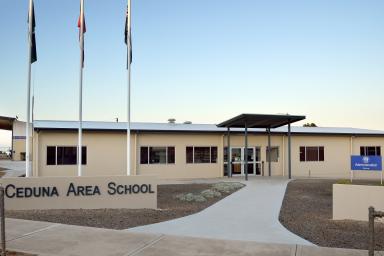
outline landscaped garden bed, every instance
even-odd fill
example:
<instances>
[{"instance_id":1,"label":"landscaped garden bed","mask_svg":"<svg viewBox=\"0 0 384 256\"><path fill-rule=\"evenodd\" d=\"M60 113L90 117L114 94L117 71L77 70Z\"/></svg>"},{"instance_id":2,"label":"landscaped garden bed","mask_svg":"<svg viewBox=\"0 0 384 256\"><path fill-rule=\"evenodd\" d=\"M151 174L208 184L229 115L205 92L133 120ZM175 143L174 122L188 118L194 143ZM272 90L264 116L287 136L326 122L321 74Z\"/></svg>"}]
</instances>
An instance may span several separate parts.
<instances>
[{"instance_id":1,"label":"landscaped garden bed","mask_svg":"<svg viewBox=\"0 0 384 256\"><path fill-rule=\"evenodd\" d=\"M64 210L40 210L6 211L6 217L13 218L52 222L75 225L97 227L115 229L123 229L165 221L189 215L200 211L204 209L243 187L243 184L235 182L230 182L226 183L204 184L192 184L158 185L158 210L146 209L100 209L92 210L86 209Z\"/></svg>"},{"instance_id":2,"label":"landscaped garden bed","mask_svg":"<svg viewBox=\"0 0 384 256\"><path fill-rule=\"evenodd\" d=\"M342 183L337 180L315 179L292 180L288 185L280 213L280 221L287 229L309 241L320 246L344 248L367 249L369 236L368 227L368 222L364 221L337 220L332 220L332 185L336 183ZM384 224L375 222L376 250L384 250ZM370 181L359 181L357 180L352 183L360 185L378 183Z\"/></svg>"}]
</instances>

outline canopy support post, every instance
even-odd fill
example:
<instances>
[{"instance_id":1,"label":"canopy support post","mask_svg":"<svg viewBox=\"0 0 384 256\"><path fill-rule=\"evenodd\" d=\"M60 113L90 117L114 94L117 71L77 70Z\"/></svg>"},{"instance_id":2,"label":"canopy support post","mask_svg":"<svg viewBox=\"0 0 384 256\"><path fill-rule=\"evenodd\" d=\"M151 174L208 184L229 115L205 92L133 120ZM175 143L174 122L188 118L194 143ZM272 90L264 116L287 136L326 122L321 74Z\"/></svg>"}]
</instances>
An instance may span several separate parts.
<instances>
[{"instance_id":1,"label":"canopy support post","mask_svg":"<svg viewBox=\"0 0 384 256\"><path fill-rule=\"evenodd\" d=\"M288 126L288 178L291 179L291 125L289 121Z\"/></svg>"},{"instance_id":2,"label":"canopy support post","mask_svg":"<svg viewBox=\"0 0 384 256\"><path fill-rule=\"evenodd\" d=\"M231 154L230 141L230 127L227 127L227 174L228 178L232 177L231 165L232 163L231 158L232 158Z\"/></svg>"},{"instance_id":3,"label":"canopy support post","mask_svg":"<svg viewBox=\"0 0 384 256\"><path fill-rule=\"evenodd\" d=\"M270 177L271 175L271 135L270 128L271 127L267 128L268 136L268 160L267 158L268 162L268 173Z\"/></svg>"},{"instance_id":4,"label":"canopy support post","mask_svg":"<svg viewBox=\"0 0 384 256\"><path fill-rule=\"evenodd\" d=\"M247 182L248 178L248 137L247 139L248 135L247 133L248 133L247 123L245 121L245 138L244 155L244 165L243 169L245 174L245 179Z\"/></svg>"}]
</instances>

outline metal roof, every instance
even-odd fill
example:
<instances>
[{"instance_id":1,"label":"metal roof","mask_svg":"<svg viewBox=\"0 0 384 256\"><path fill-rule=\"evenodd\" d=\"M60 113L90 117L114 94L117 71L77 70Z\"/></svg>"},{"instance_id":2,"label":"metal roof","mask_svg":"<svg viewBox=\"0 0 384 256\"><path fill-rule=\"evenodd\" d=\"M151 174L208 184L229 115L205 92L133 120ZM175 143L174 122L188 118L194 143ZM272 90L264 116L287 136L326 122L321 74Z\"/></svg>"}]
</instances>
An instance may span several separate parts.
<instances>
[{"instance_id":1,"label":"metal roof","mask_svg":"<svg viewBox=\"0 0 384 256\"><path fill-rule=\"evenodd\" d=\"M131 130L135 131L150 132L203 132L224 133L228 130L226 128L218 127L214 124L187 124L177 123L173 124L169 123L157 123L135 122L131 122ZM380 136L384 136L384 131L376 130L354 128L338 127L310 127L292 126L291 129L292 134L303 135L362 135L371 136L375 135ZM79 125L77 121L48 121L36 120L34 123L34 128L41 130L77 130ZM83 130L104 131L125 131L127 123L123 122L110 122L88 121L83 121ZM275 129L271 129L271 133L287 133L287 126L283 126ZM247 130L250 133L264 133L267 131L263 128L251 128ZM231 132L238 133L243 132L244 128L231 128Z\"/></svg>"},{"instance_id":2,"label":"metal roof","mask_svg":"<svg viewBox=\"0 0 384 256\"><path fill-rule=\"evenodd\" d=\"M13 126L13 123L16 118L10 117L0 116L0 129L5 130L12 130Z\"/></svg>"},{"instance_id":3,"label":"metal roof","mask_svg":"<svg viewBox=\"0 0 384 256\"><path fill-rule=\"evenodd\" d=\"M241 128L246 126L249 128L275 128L290 124L305 119L305 116L291 115L283 115L261 114L241 114L237 116L221 123L217 125L218 127Z\"/></svg>"}]
</instances>

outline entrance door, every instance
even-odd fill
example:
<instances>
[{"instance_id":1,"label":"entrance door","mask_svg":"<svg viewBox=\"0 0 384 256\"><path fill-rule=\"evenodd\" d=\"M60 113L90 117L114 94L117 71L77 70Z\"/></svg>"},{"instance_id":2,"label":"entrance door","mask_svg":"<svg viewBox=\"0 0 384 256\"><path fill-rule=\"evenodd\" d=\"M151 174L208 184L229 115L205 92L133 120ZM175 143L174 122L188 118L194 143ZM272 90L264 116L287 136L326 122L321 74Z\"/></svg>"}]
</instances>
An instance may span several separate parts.
<instances>
[{"instance_id":1,"label":"entrance door","mask_svg":"<svg viewBox=\"0 0 384 256\"><path fill-rule=\"evenodd\" d=\"M231 152L232 170L232 174L235 175L241 175L243 167L242 166L243 152L242 148L238 147L239 148L231 148Z\"/></svg>"},{"instance_id":2,"label":"entrance door","mask_svg":"<svg viewBox=\"0 0 384 256\"><path fill-rule=\"evenodd\" d=\"M244 147L235 147L231 149L232 171L233 176L234 175L245 175L245 171L249 175L261 175L261 155L260 147L248 147L247 158L248 161L246 169L245 167L244 169L245 153Z\"/></svg>"},{"instance_id":3,"label":"entrance door","mask_svg":"<svg viewBox=\"0 0 384 256\"><path fill-rule=\"evenodd\" d=\"M254 148L248 148L247 155L247 165L246 170L243 171L243 173L244 175L246 171L248 175L254 175L255 173L255 165L254 167L255 159L255 153ZM245 153L243 158L244 160L245 162Z\"/></svg>"},{"instance_id":4,"label":"entrance door","mask_svg":"<svg viewBox=\"0 0 384 256\"><path fill-rule=\"evenodd\" d=\"M259 147L255 147L255 175L260 175L262 174L262 170L261 153L261 148Z\"/></svg>"}]
</instances>

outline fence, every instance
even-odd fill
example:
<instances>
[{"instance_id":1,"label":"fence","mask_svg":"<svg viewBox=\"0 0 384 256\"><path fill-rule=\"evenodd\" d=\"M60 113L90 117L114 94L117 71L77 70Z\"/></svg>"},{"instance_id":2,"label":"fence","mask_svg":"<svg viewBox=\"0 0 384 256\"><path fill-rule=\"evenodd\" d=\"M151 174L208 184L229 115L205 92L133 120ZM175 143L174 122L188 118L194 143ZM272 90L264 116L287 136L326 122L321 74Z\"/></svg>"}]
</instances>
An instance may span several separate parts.
<instances>
[{"instance_id":1,"label":"fence","mask_svg":"<svg viewBox=\"0 0 384 256\"><path fill-rule=\"evenodd\" d=\"M374 256L375 254L375 241L374 222L375 218L383 218L384 216L384 212L380 211L375 211L374 207L370 206L372 207L369 207L369 241L368 256ZM377 255L382 255L384 256L384 252L377 252L376 256Z\"/></svg>"}]
</instances>

